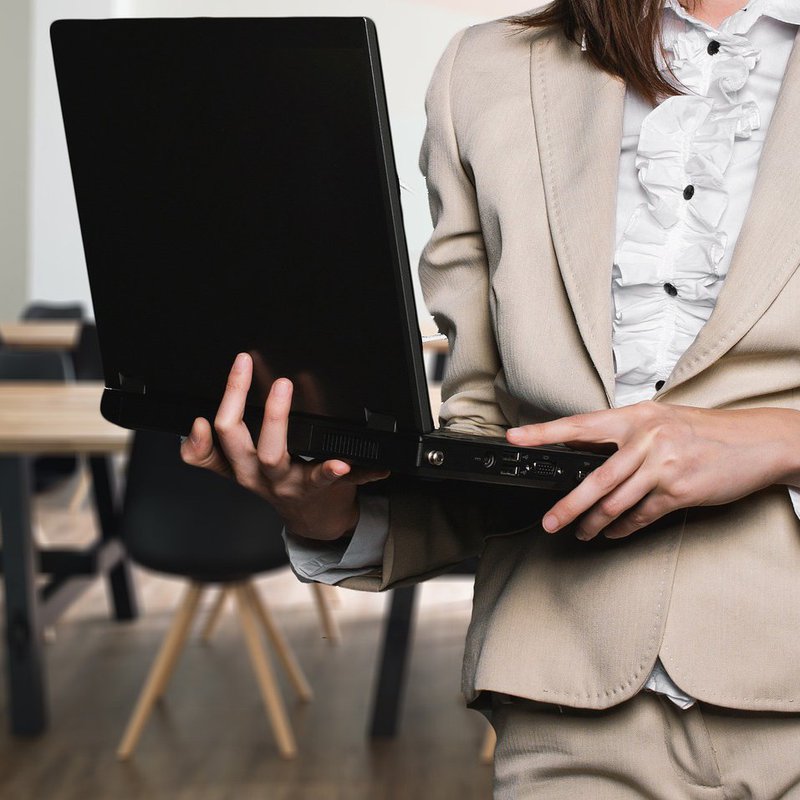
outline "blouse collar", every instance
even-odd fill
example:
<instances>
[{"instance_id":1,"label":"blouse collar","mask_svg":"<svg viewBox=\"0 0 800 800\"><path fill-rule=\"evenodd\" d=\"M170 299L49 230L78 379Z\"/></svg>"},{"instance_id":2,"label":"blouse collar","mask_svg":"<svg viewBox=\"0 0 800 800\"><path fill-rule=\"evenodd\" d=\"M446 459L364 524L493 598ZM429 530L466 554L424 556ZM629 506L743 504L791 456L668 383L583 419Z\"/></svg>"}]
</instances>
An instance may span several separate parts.
<instances>
[{"instance_id":1,"label":"blouse collar","mask_svg":"<svg viewBox=\"0 0 800 800\"><path fill-rule=\"evenodd\" d=\"M676 0L664 0L664 7L671 10L680 18L708 32L721 32L736 35L743 35L747 33L761 16L767 16L779 21L791 24L800 24L800 4L795 0L751 0L747 5L724 20L718 29L709 24L694 17Z\"/></svg>"},{"instance_id":2,"label":"blouse collar","mask_svg":"<svg viewBox=\"0 0 800 800\"><path fill-rule=\"evenodd\" d=\"M725 19L718 30L705 22L695 18L676 0L664 0L664 8L672 10L677 17L710 33L717 33L722 32L741 35L746 34L761 16L767 16L782 22L800 25L800 2L796 0L751 0L746 6ZM585 33L580 44L583 51L587 49Z\"/></svg>"}]
</instances>

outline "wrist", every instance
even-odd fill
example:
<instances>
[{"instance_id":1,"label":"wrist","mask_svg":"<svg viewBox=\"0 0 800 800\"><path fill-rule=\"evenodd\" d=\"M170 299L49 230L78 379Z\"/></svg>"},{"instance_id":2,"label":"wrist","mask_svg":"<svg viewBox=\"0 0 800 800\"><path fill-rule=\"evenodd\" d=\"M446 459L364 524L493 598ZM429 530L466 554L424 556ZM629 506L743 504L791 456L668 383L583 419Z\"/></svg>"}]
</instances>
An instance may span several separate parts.
<instances>
[{"instance_id":1,"label":"wrist","mask_svg":"<svg viewBox=\"0 0 800 800\"><path fill-rule=\"evenodd\" d=\"M351 507L339 514L326 513L320 516L319 509L315 508L312 514L304 513L290 519L285 519L287 530L293 537L311 542L342 542L352 537L358 524L360 513L357 498Z\"/></svg>"},{"instance_id":2,"label":"wrist","mask_svg":"<svg viewBox=\"0 0 800 800\"><path fill-rule=\"evenodd\" d=\"M779 477L775 482L790 486L800 488L800 411L785 409L778 409L782 419L778 465L777 469Z\"/></svg>"}]
</instances>

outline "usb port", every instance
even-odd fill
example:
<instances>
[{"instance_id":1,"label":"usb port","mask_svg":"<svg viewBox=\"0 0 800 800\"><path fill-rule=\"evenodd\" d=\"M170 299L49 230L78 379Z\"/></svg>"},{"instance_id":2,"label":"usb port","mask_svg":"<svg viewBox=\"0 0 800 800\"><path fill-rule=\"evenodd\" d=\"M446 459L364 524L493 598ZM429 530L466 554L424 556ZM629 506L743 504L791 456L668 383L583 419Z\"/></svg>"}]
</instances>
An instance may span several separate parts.
<instances>
[{"instance_id":1,"label":"usb port","mask_svg":"<svg viewBox=\"0 0 800 800\"><path fill-rule=\"evenodd\" d=\"M520 463L520 452L516 452L514 453L504 453L502 456L502 461L505 463Z\"/></svg>"},{"instance_id":2,"label":"usb port","mask_svg":"<svg viewBox=\"0 0 800 800\"><path fill-rule=\"evenodd\" d=\"M518 476L519 472L519 467L514 467L510 468L501 469L500 474L503 476Z\"/></svg>"}]
</instances>

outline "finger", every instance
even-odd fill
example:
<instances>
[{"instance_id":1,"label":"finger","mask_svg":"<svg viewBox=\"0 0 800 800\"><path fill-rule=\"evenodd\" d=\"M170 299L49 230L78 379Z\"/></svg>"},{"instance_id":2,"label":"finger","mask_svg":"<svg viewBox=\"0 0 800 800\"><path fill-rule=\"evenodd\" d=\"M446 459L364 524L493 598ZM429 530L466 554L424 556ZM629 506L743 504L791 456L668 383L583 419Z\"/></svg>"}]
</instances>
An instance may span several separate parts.
<instances>
[{"instance_id":1,"label":"finger","mask_svg":"<svg viewBox=\"0 0 800 800\"><path fill-rule=\"evenodd\" d=\"M250 460L255 449L249 432L243 420L247 397L252 377L252 360L248 354L240 353L236 358L229 374L226 388L214 421L214 427L218 434L223 451L235 470Z\"/></svg>"},{"instance_id":2,"label":"finger","mask_svg":"<svg viewBox=\"0 0 800 800\"><path fill-rule=\"evenodd\" d=\"M568 442L577 443L604 443L619 442L627 437L631 429L631 422L628 408L622 409L609 409L591 413L566 417L548 422L523 426L507 430L506 437L510 443L522 446L536 446Z\"/></svg>"},{"instance_id":3,"label":"finger","mask_svg":"<svg viewBox=\"0 0 800 800\"><path fill-rule=\"evenodd\" d=\"M631 477L625 481L596 504L579 520L576 531L576 537L584 541L592 540L601 532L632 509L653 491L659 483L654 475L650 474L644 470L639 470Z\"/></svg>"},{"instance_id":4,"label":"finger","mask_svg":"<svg viewBox=\"0 0 800 800\"><path fill-rule=\"evenodd\" d=\"M263 424L259 436L257 448L258 459L265 475L273 480L285 475L291 467L291 462L287 447L288 420L292 402L293 387L291 381L282 377L273 383L265 404Z\"/></svg>"},{"instance_id":5,"label":"finger","mask_svg":"<svg viewBox=\"0 0 800 800\"><path fill-rule=\"evenodd\" d=\"M246 487L255 489L260 483L260 468L251 435L243 419L252 378L253 363L249 353L239 353L229 374L225 392L219 406L214 422L214 427L218 435L220 448L230 464L234 476L237 482Z\"/></svg>"},{"instance_id":6,"label":"finger","mask_svg":"<svg viewBox=\"0 0 800 800\"><path fill-rule=\"evenodd\" d=\"M227 477L232 476L232 471L228 462L213 445L212 430L209 422L203 418L196 418L189 435L182 443L180 450L183 461L189 465L207 469Z\"/></svg>"},{"instance_id":7,"label":"finger","mask_svg":"<svg viewBox=\"0 0 800 800\"><path fill-rule=\"evenodd\" d=\"M606 529L604 536L609 539L617 539L624 538L650 525L668 513L672 509L668 507L663 499L655 493L652 493L635 506Z\"/></svg>"},{"instance_id":8,"label":"finger","mask_svg":"<svg viewBox=\"0 0 800 800\"><path fill-rule=\"evenodd\" d=\"M644 447L630 444L617 452L589 474L579 485L559 501L544 515L543 526L546 531L554 533L572 522L616 489L621 484L629 479L644 463L647 453Z\"/></svg>"},{"instance_id":9,"label":"finger","mask_svg":"<svg viewBox=\"0 0 800 800\"><path fill-rule=\"evenodd\" d=\"M346 476L350 473L351 469L350 465L345 462L337 460L330 460L315 465L308 474L308 482L311 487L319 489L325 488L333 484Z\"/></svg>"}]
</instances>

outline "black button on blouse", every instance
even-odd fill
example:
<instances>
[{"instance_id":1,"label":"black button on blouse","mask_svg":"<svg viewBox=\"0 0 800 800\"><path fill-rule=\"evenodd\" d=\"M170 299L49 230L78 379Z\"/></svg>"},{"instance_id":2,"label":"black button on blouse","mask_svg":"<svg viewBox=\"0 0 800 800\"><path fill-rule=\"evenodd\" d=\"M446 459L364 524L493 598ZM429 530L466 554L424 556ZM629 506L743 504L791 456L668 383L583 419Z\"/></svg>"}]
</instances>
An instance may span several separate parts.
<instances>
[{"instance_id":1,"label":"black button on blouse","mask_svg":"<svg viewBox=\"0 0 800 800\"><path fill-rule=\"evenodd\" d=\"M677 296L678 292L677 288L673 284L669 283L665 283L663 286L664 291L669 295L673 297Z\"/></svg>"},{"instance_id":2,"label":"black button on blouse","mask_svg":"<svg viewBox=\"0 0 800 800\"><path fill-rule=\"evenodd\" d=\"M684 188L683 192L683 196L685 200L689 200L693 197L695 192L695 187L690 184Z\"/></svg>"},{"instance_id":3,"label":"black button on blouse","mask_svg":"<svg viewBox=\"0 0 800 800\"><path fill-rule=\"evenodd\" d=\"M719 51L721 46L719 41L715 40L711 40L707 47L707 51L709 55L716 55Z\"/></svg>"},{"instance_id":4,"label":"black button on blouse","mask_svg":"<svg viewBox=\"0 0 800 800\"><path fill-rule=\"evenodd\" d=\"M655 383L655 387L656 391L658 391L665 385L665 381L664 380L660 380Z\"/></svg>"}]
</instances>

